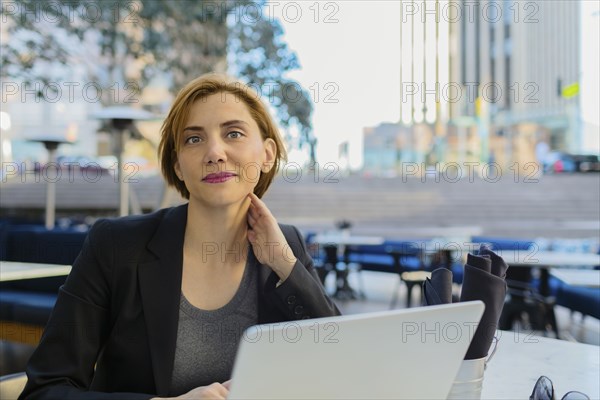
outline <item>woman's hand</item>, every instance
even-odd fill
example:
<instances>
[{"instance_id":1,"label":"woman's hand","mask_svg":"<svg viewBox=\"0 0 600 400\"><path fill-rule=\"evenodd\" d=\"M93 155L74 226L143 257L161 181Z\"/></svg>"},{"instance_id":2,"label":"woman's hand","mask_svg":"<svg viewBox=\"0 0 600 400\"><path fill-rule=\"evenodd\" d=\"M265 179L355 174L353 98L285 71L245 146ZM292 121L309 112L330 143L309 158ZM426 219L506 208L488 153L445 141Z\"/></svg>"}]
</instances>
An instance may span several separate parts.
<instances>
[{"instance_id":1,"label":"woman's hand","mask_svg":"<svg viewBox=\"0 0 600 400\"><path fill-rule=\"evenodd\" d=\"M210 385L195 388L184 394L170 399L187 400L211 400L215 399L218 400L222 400L226 399L229 393L230 385L232 380L228 380L228 381L221 383L216 382ZM152 400L160 399L158 398L153 398Z\"/></svg>"},{"instance_id":2,"label":"woman's hand","mask_svg":"<svg viewBox=\"0 0 600 400\"><path fill-rule=\"evenodd\" d=\"M283 281L288 277L292 270L296 260L291 248L287 242L275 218L262 200L259 199L253 192L248 195L251 200L247 218L249 226L248 235L248 239L253 247L253 251L258 261L263 264L268 265L279 277Z\"/></svg>"}]
</instances>

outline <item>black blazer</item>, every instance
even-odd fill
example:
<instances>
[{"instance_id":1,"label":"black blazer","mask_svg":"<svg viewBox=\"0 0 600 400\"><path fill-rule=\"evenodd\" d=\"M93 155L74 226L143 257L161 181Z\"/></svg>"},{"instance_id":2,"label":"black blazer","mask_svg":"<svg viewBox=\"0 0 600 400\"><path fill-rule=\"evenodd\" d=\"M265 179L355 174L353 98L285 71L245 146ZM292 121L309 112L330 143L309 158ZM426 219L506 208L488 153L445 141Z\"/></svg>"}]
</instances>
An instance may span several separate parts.
<instances>
[{"instance_id":1,"label":"black blazer","mask_svg":"<svg viewBox=\"0 0 600 400\"><path fill-rule=\"evenodd\" d=\"M168 395L174 360L181 288L184 234L187 220L187 205L160 210L152 214L98 221L92 228L65 284L60 288L58 298L39 345L29 361L27 368L28 382L19 399L55 398L60 399L84 398L89 399L142 399ZM279 225L298 260L288 278L277 288L278 276L268 267L260 264L257 290L259 294L258 308L259 323L263 323L339 315L339 310L326 294L316 274L300 233L294 226Z\"/></svg>"}]
</instances>

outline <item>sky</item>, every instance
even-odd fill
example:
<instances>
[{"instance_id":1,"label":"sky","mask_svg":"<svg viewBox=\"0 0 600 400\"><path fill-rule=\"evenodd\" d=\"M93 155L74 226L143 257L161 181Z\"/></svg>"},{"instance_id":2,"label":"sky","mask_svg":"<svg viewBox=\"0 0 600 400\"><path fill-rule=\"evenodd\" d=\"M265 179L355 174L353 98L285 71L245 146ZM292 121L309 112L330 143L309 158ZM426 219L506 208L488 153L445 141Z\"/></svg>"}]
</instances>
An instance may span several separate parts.
<instances>
[{"instance_id":1,"label":"sky","mask_svg":"<svg viewBox=\"0 0 600 400\"><path fill-rule=\"evenodd\" d=\"M328 162L337 162L339 144L349 140L350 167L356 169L362 165L362 133L364 127L375 126L382 122L397 122L400 117L400 79L399 74L400 56L399 52L400 4L394 1L345 1L327 2L297 1L293 2L280 2L278 7L272 7L273 14L279 18L285 31L284 39L298 55L302 68L289 74L312 93L314 107L313 120L314 135L318 138L317 161L322 165ZM302 160L306 153L291 152L290 160Z\"/></svg>"},{"instance_id":2,"label":"sky","mask_svg":"<svg viewBox=\"0 0 600 400\"><path fill-rule=\"evenodd\" d=\"M600 3L593 1L584 1L581 6L582 18L582 22L580 30L582 48L591 50L589 51L583 51L581 55L581 61L582 69L580 87L581 88L580 99L584 133L582 145L592 154L600 152L600 116L597 111L600 107L600 70L600 32ZM588 34L591 32L595 32L595 34Z\"/></svg>"}]
</instances>

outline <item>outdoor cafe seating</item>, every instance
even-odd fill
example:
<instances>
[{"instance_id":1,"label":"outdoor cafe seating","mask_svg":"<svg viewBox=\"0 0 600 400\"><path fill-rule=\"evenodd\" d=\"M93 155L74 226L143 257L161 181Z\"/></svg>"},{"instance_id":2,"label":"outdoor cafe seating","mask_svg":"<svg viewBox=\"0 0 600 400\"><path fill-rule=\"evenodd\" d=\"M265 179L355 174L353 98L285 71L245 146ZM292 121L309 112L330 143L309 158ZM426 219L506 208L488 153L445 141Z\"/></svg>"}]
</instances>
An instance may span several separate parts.
<instances>
[{"instance_id":1,"label":"outdoor cafe seating","mask_svg":"<svg viewBox=\"0 0 600 400\"><path fill-rule=\"evenodd\" d=\"M0 284L0 339L16 341L31 344L36 344L55 304L59 287L64 283L66 276L48 276L30 279L2 280ZM38 263L64 265L72 265L80 251L88 231L77 228L56 228L48 231L43 225L25 224L11 224L3 221L0 225L0 260L5 261L15 261L34 264Z\"/></svg>"},{"instance_id":2,"label":"outdoor cafe seating","mask_svg":"<svg viewBox=\"0 0 600 400\"><path fill-rule=\"evenodd\" d=\"M427 276L423 274L439 267L449 268L453 273L454 284L462 284L463 267L462 261L447 249L424 256L422 250L426 248L427 239L386 239L383 243L376 245L348 245L343 256L339 255L334 245L320 247L310 240L315 234L310 232L306 237L318 270L323 278L329 272L335 270L343 279L342 289L352 290L347 281L348 271L345 267L346 262L360 265L360 271L373 271L396 274L399 278L398 285L405 284L407 288L408 297L405 304L410 305L413 288L420 286ZM508 294L500 323L500 329L512 329L517 323L528 324L536 331L551 332L558 338L558 329L554 308L556 304L586 316L590 316L600 319L600 291L592 287L583 287L571 285L549 275L547 267L533 265L508 268L507 275ZM594 251L598 253L598 246L586 239L555 240L535 239L529 240L480 236L474 236L469 239L474 243L490 243L494 249L509 254L516 252L535 254L538 250L573 253ZM397 301L398 289L391 301L391 308L395 307ZM572 244L581 244L578 248L562 246L566 242Z\"/></svg>"},{"instance_id":3,"label":"outdoor cafe seating","mask_svg":"<svg viewBox=\"0 0 600 400\"><path fill-rule=\"evenodd\" d=\"M344 252L340 254L336 246L320 246L312 241L314 234L309 232L305 237L319 275L324 282L328 272L336 274L337 301L345 301L353 298L347 294L354 293L354 299L359 300L369 296L362 281L357 293L347 280L350 274L362 275L362 271L373 271L391 274L399 282L390 306L395 307L401 285L406 285L409 297L412 290L419 287L433 269L440 267L448 268L452 271L455 285L461 285L463 268L462 260L451 255L449 251L424 253L426 239L410 239L384 238L380 244L354 244L345 246ZM535 268L509 268L507 279L509 290L499 328L509 330L527 314L532 329L558 334L553 306L560 305L566 307L574 312L600 319L600 292L597 288L581 287L570 285L550 276L545 276L549 281L543 284ZM66 275L40 278L0 281L0 339L36 345L56 300L58 289L64 282ZM87 234L86 230L73 227L48 230L41 225L7 223L3 220L0 224L0 260L5 261L72 265L79 252ZM498 250L514 249L524 251L542 243L540 239L520 240L479 236L469 238L473 242L489 242ZM404 304L411 305L408 297ZM561 248L556 245L549 250ZM405 275L416 272L424 274Z\"/></svg>"},{"instance_id":4,"label":"outdoor cafe seating","mask_svg":"<svg viewBox=\"0 0 600 400\"><path fill-rule=\"evenodd\" d=\"M360 275L360 271L371 271L392 273L398 276L398 286L391 301L390 308L394 308L397 302L400 286L404 284L407 288L407 305L410 306L413 289L421 286L431 270L440 266L451 269L454 273L456 283L460 283L462 278L462 267L459 260L452 260L444 250L440 256L434 253L432 257L426 257L424 250L426 239L399 240L387 239L379 244L363 244L345 245L342 256L333 242L320 246L312 241L314 234L309 232L306 236L308 247L312 251L311 256L315 259L318 273L323 283L328 273L333 271L336 275L336 291L333 296L340 299L353 298L353 290L348 283L348 276L350 272L355 271ZM364 299L366 295L363 287L359 292Z\"/></svg>"}]
</instances>

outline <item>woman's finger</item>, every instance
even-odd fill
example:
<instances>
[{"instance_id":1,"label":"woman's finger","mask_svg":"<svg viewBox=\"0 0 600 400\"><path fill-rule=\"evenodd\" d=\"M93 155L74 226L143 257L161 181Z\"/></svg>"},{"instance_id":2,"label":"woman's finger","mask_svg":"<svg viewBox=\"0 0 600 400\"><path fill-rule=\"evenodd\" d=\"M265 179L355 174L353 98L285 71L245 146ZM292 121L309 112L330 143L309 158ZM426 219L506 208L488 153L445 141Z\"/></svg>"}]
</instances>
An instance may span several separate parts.
<instances>
[{"instance_id":1,"label":"woman's finger","mask_svg":"<svg viewBox=\"0 0 600 400\"><path fill-rule=\"evenodd\" d=\"M260 199L253 193L250 193L251 202L251 206L254 206L261 215L270 213L270 211L264 202Z\"/></svg>"},{"instance_id":2,"label":"woman's finger","mask_svg":"<svg viewBox=\"0 0 600 400\"><path fill-rule=\"evenodd\" d=\"M253 215L255 218L260 216L260 214L258 208L251 203L249 208L248 211L253 214Z\"/></svg>"},{"instance_id":3,"label":"woman's finger","mask_svg":"<svg viewBox=\"0 0 600 400\"><path fill-rule=\"evenodd\" d=\"M258 208L252 204L251 204L248 210L249 214L252 215L255 220L259 220L262 215Z\"/></svg>"},{"instance_id":4,"label":"woman's finger","mask_svg":"<svg viewBox=\"0 0 600 400\"><path fill-rule=\"evenodd\" d=\"M249 241L250 241L253 245L256 239L256 233L254 231L250 230L248 230L247 235Z\"/></svg>"},{"instance_id":5,"label":"woman's finger","mask_svg":"<svg viewBox=\"0 0 600 400\"><path fill-rule=\"evenodd\" d=\"M228 396L229 392L228 388L221 384L220 383L217 389L219 395L223 396L224 399Z\"/></svg>"},{"instance_id":6,"label":"woman's finger","mask_svg":"<svg viewBox=\"0 0 600 400\"><path fill-rule=\"evenodd\" d=\"M252 219L249 221L252 228L256 228L261 225L260 224L261 217L255 213L248 212L250 213L246 214L249 216L247 217Z\"/></svg>"}]
</instances>

